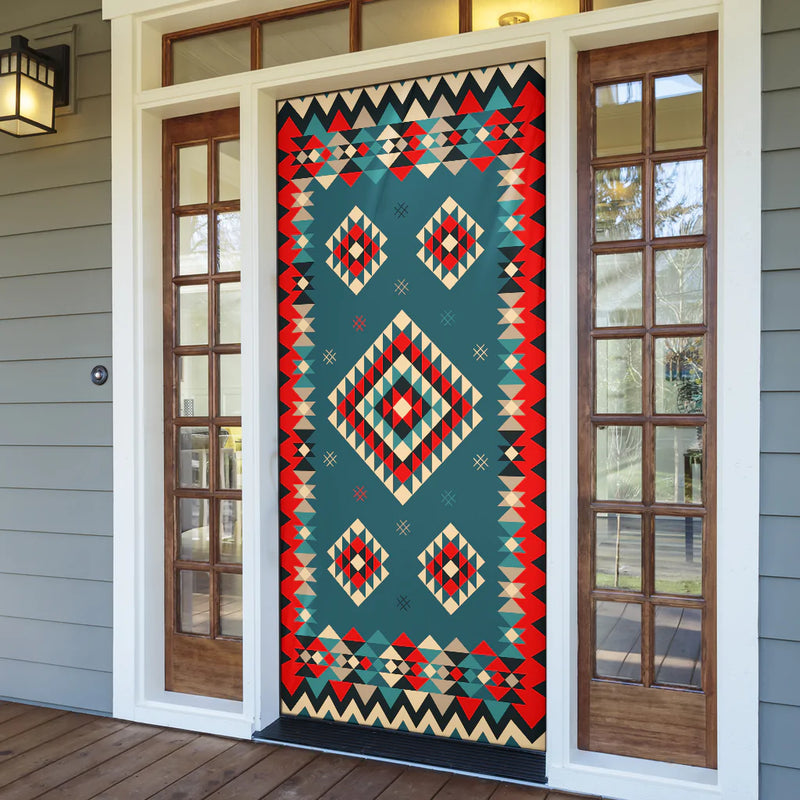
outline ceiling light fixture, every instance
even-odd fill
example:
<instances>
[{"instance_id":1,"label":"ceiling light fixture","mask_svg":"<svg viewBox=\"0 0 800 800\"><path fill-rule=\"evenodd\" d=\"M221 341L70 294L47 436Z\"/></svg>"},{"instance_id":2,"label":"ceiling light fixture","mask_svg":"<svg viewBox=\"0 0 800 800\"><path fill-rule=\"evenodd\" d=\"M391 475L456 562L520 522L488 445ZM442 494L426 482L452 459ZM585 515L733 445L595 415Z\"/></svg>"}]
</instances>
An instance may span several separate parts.
<instances>
[{"instance_id":1,"label":"ceiling light fixture","mask_svg":"<svg viewBox=\"0 0 800 800\"><path fill-rule=\"evenodd\" d=\"M500 16L498 21L500 26L506 26L529 22L530 18L529 14L519 11L506 12Z\"/></svg>"}]
</instances>

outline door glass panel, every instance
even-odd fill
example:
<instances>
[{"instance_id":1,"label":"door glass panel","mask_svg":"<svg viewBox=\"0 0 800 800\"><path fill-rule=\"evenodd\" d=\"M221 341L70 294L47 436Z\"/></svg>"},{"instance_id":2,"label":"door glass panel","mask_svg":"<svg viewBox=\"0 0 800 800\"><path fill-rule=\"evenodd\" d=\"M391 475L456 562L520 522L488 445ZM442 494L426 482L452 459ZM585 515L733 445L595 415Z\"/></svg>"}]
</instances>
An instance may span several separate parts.
<instances>
[{"instance_id":1,"label":"door glass panel","mask_svg":"<svg viewBox=\"0 0 800 800\"><path fill-rule=\"evenodd\" d=\"M596 578L595 583L597 588L641 591L641 516L634 514L610 513L598 513L595 517L595 562Z\"/></svg>"},{"instance_id":2,"label":"door glass panel","mask_svg":"<svg viewBox=\"0 0 800 800\"><path fill-rule=\"evenodd\" d=\"M703 108L703 73L695 72L655 78L655 150L686 148L702 146L704 141Z\"/></svg>"},{"instance_id":3,"label":"door glass panel","mask_svg":"<svg viewBox=\"0 0 800 800\"><path fill-rule=\"evenodd\" d=\"M181 427L178 431L178 463L177 467L179 488L208 488L209 482L209 427Z\"/></svg>"},{"instance_id":4,"label":"door glass panel","mask_svg":"<svg viewBox=\"0 0 800 800\"><path fill-rule=\"evenodd\" d=\"M219 412L221 416L241 416L241 356L236 354L219 355Z\"/></svg>"},{"instance_id":5,"label":"door glass panel","mask_svg":"<svg viewBox=\"0 0 800 800\"><path fill-rule=\"evenodd\" d=\"M186 633L206 635L210 635L209 593L210 587L210 578L209 573L199 571L179 570L179 595L179 628L181 632Z\"/></svg>"},{"instance_id":6,"label":"door glass panel","mask_svg":"<svg viewBox=\"0 0 800 800\"><path fill-rule=\"evenodd\" d=\"M177 345L203 345L208 343L208 289L206 284L184 286L178 287L178 322Z\"/></svg>"},{"instance_id":7,"label":"door glass panel","mask_svg":"<svg viewBox=\"0 0 800 800\"><path fill-rule=\"evenodd\" d=\"M657 683L701 689L702 675L702 610L695 608L684 608L655 606L655 679Z\"/></svg>"},{"instance_id":8,"label":"door glass panel","mask_svg":"<svg viewBox=\"0 0 800 800\"><path fill-rule=\"evenodd\" d=\"M267 22L262 25L262 68L270 67L345 53L349 51L349 8L344 8L313 14L307 14L289 19Z\"/></svg>"},{"instance_id":9,"label":"door glass panel","mask_svg":"<svg viewBox=\"0 0 800 800\"><path fill-rule=\"evenodd\" d=\"M218 272L241 271L241 229L239 212L226 212L217 215L217 245L218 249L217 262L217 268Z\"/></svg>"},{"instance_id":10,"label":"door glass panel","mask_svg":"<svg viewBox=\"0 0 800 800\"><path fill-rule=\"evenodd\" d=\"M173 83L178 84L247 71L251 68L250 43L250 26L203 35L172 42L173 76Z\"/></svg>"},{"instance_id":11,"label":"door glass panel","mask_svg":"<svg viewBox=\"0 0 800 800\"><path fill-rule=\"evenodd\" d=\"M375 0L362 5L362 46L364 50L391 45L457 34L459 30L459 0Z\"/></svg>"},{"instance_id":12,"label":"door glass panel","mask_svg":"<svg viewBox=\"0 0 800 800\"><path fill-rule=\"evenodd\" d=\"M598 169L595 173L595 238L599 241L638 239L642 237L642 194L641 167L634 165L607 169Z\"/></svg>"},{"instance_id":13,"label":"door glass panel","mask_svg":"<svg viewBox=\"0 0 800 800\"><path fill-rule=\"evenodd\" d=\"M697 517L655 516L655 590L660 593L693 595L702 596L702 560L703 518Z\"/></svg>"},{"instance_id":14,"label":"door glass panel","mask_svg":"<svg viewBox=\"0 0 800 800\"><path fill-rule=\"evenodd\" d=\"M209 500L200 498L180 498L178 502L179 544L178 548L180 560L209 562Z\"/></svg>"},{"instance_id":15,"label":"door glass panel","mask_svg":"<svg viewBox=\"0 0 800 800\"><path fill-rule=\"evenodd\" d=\"M219 550L219 561L226 564L242 562L242 525L241 508L242 504L240 500L234 500L222 499L219 505L219 540L218 544Z\"/></svg>"},{"instance_id":16,"label":"door glass panel","mask_svg":"<svg viewBox=\"0 0 800 800\"><path fill-rule=\"evenodd\" d=\"M240 139L217 142L217 165L218 170L217 181L218 201L231 201L240 199Z\"/></svg>"},{"instance_id":17,"label":"door glass panel","mask_svg":"<svg viewBox=\"0 0 800 800\"><path fill-rule=\"evenodd\" d=\"M220 482L220 488L226 490L238 490L242 488L241 482L242 468L242 432L240 427L225 427L220 429L218 438L219 450Z\"/></svg>"},{"instance_id":18,"label":"door glass panel","mask_svg":"<svg viewBox=\"0 0 800 800\"><path fill-rule=\"evenodd\" d=\"M607 500L637 501L641 499L642 479L642 428L638 426L599 426L596 430L596 500Z\"/></svg>"},{"instance_id":19,"label":"door glass panel","mask_svg":"<svg viewBox=\"0 0 800 800\"><path fill-rule=\"evenodd\" d=\"M596 341L596 413L640 413L642 408L642 339L612 339Z\"/></svg>"},{"instance_id":20,"label":"door glass panel","mask_svg":"<svg viewBox=\"0 0 800 800\"><path fill-rule=\"evenodd\" d=\"M209 415L208 391L209 377L209 364L207 356L186 356L177 358L177 371L179 383L179 391L177 416L192 417L204 417Z\"/></svg>"},{"instance_id":21,"label":"door glass panel","mask_svg":"<svg viewBox=\"0 0 800 800\"><path fill-rule=\"evenodd\" d=\"M704 195L703 160L697 160L666 162L655 165L655 235L659 237L701 234L704 230Z\"/></svg>"},{"instance_id":22,"label":"door glass panel","mask_svg":"<svg viewBox=\"0 0 800 800\"><path fill-rule=\"evenodd\" d=\"M220 573L219 578L219 590L220 598L219 613L220 633L224 636L242 638L242 578L241 574Z\"/></svg>"},{"instance_id":23,"label":"door glass panel","mask_svg":"<svg viewBox=\"0 0 800 800\"><path fill-rule=\"evenodd\" d=\"M672 503L702 504L703 468L703 454L702 427L659 426L655 428L655 502Z\"/></svg>"},{"instance_id":24,"label":"door glass panel","mask_svg":"<svg viewBox=\"0 0 800 800\"><path fill-rule=\"evenodd\" d=\"M180 206L208 203L208 149L206 144L181 147L178 151L178 203Z\"/></svg>"},{"instance_id":25,"label":"door glass panel","mask_svg":"<svg viewBox=\"0 0 800 800\"><path fill-rule=\"evenodd\" d=\"M681 338L655 338L654 343L655 412L661 414L701 414L703 410L704 337L683 337Z\"/></svg>"},{"instance_id":26,"label":"door glass panel","mask_svg":"<svg viewBox=\"0 0 800 800\"><path fill-rule=\"evenodd\" d=\"M208 218L206 214L183 217L179 218L179 250L178 275L204 274L208 272Z\"/></svg>"},{"instance_id":27,"label":"door glass panel","mask_svg":"<svg viewBox=\"0 0 800 800\"><path fill-rule=\"evenodd\" d=\"M596 637L595 672L596 676L637 682L641 680L641 608L640 604L605 601L597 601L595 613Z\"/></svg>"},{"instance_id":28,"label":"door glass panel","mask_svg":"<svg viewBox=\"0 0 800 800\"><path fill-rule=\"evenodd\" d=\"M704 250L699 248L676 249L660 250L655 252L655 316L657 324L702 324L704 320L703 305L703 292Z\"/></svg>"},{"instance_id":29,"label":"door glass panel","mask_svg":"<svg viewBox=\"0 0 800 800\"><path fill-rule=\"evenodd\" d=\"M596 293L595 297L596 301L595 314L597 327L642 325L642 256L641 252L596 255L595 259Z\"/></svg>"},{"instance_id":30,"label":"door glass panel","mask_svg":"<svg viewBox=\"0 0 800 800\"><path fill-rule=\"evenodd\" d=\"M240 283L224 283L219 285L218 298L218 343L222 344L240 342L241 338L240 306L241 298Z\"/></svg>"},{"instance_id":31,"label":"door glass panel","mask_svg":"<svg viewBox=\"0 0 800 800\"><path fill-rule=\"evenodd\" d=\"M596 157L606 156L640 153L642 149L642 85L640 80L595 87Z\"/></svg>"}]
</instances>

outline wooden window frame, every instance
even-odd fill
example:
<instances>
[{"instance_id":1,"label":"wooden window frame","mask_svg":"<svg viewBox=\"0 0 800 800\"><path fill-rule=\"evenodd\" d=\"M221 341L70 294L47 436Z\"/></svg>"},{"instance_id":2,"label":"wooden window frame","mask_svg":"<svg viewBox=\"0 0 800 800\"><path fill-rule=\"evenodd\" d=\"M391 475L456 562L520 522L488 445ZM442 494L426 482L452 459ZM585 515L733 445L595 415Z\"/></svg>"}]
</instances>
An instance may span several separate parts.
<instances>
[{"instance_id":1,"label":"wooden window frame","mask_svg":"<svg viewBox=\"0 0 800 800\"><path fill-rule=\"evenodd\" d=\"M711 768L716 768L716 306L717 285L717 34L713 32L579 53L578 68L578 352L578 414L578 747L582 749ZM653 340L662 336L704 336L704 414L656 415L654 401ZM653 277L655 251L693 245L705 248L704 325L656 325ZM703 235L655 238L652 170L658 162L691 159L704 159L705 226ZM654 618L657 605L700 609L703 613L701 691L654 685ZM654 583L655 566L653 520L658 514L703 517L702 597L656 594ZM703 501L701 505L654 502L655 466L654 441L656 425L704 426ZM704 147L655 151L654 140L655 111L650 87L657 76L704 71ZM636 683L594 676L595 643L594 602L624 598L641 605L641 681ZM642 515L642 583L639 592L595 588L594 514L605 511ZM640 327L594 327L594 254L627 251L643 252L643 318ZM643 374L643 406L640 414L594 414L595 376L594 345L595 339L631 338L642 338ZM594 501L595 459L594 436L597 424L642 426L642 496L640 501ZM642 239L600 242L594 240L594 169L637 164L642 164ZM640 155L594 157L594 86L635 80L643 81L642 150Z\"/></svg>"}]
</instances>

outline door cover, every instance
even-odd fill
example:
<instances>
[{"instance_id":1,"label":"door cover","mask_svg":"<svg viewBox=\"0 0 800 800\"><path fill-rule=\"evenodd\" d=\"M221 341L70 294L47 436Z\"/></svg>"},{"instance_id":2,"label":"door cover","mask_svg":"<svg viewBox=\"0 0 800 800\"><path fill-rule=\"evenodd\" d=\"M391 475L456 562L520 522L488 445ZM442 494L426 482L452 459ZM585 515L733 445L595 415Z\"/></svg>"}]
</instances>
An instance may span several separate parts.
<instances>
[{"instance_id":1,"label":"door cover","mask_svg":"<svg viewBox=\"0 0 800 800\"><path fill-rule=\"evenodd\" d=\"M543 61L496 67L283 101L278 108L281 592L281 713L530 749L544 749L544 507L544 98Z\"/></svg>"}]
</instances>

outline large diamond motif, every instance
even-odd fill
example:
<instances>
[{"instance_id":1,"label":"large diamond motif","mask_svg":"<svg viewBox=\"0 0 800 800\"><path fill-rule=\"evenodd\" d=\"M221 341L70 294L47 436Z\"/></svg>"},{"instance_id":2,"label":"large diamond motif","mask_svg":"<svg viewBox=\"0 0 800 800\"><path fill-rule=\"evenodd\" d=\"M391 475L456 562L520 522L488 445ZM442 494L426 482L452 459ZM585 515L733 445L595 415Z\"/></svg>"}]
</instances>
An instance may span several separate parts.
<instances>
[{"instance_id":1,"label":"large diamond motif","mask_svg":"<svg viewBox=\"0 0 800 800\"><path fill-rule=\"evenodd\" d=\"M482 253L483 249L478 240L484 231L456 202L449 196L416 236L423 245L417 255L423 262L444 284L448 289L452 288Z\"/></svg>"},{"instance_id":2,"label":"large diamond motif","mask_svg":"<svg viewBox=\"0 0 800 800\"><path fill-rule=\"evenodd\" d=\"M331 253L326 262L351 290L357 295L385 261L386 257L382 249L386 242L386 237L358 207L354 207L345 219L333 233L326 244Z\"/></svg>"},{"instance_id":3,"label":"large diamond motif","mask_svg":"<svg viewBox=\"0 0 800 800\"><path fill-rule=\"evenodd\" d=\"M328 419L400 502L404 504L441 465L482 419L474 408L482 396L405 312L401 310L328 397L335 409Z\"/></svg>"},{"instance_id":4,"label":"large diamond motif","mask_svg":"<svg viewBox=\"0 0 800 800\"><path fill-rule=\"evenodd\" d=\"M449 524L418 557L424 567L418 576L450 615L454 613L485 581L479 571L484 563L483 559L452 524Z\"/></svg>"},{"instance_id":5,"label":"large diamond motif","mask_svg":"<svg viewBox=\"0 0 800 800\"><path fill-rule=\"evenodd\" d=\"M332 560L328 570L351 598L356 605L360 605L389 574L385 564L388 557L387 553L359 519L356 519L327 551Z\"/></svg>"}]
</instances>

